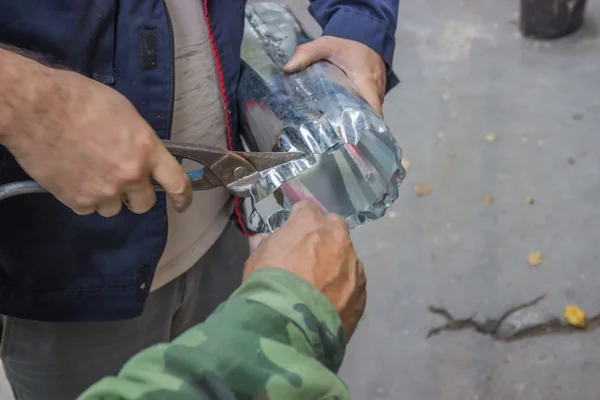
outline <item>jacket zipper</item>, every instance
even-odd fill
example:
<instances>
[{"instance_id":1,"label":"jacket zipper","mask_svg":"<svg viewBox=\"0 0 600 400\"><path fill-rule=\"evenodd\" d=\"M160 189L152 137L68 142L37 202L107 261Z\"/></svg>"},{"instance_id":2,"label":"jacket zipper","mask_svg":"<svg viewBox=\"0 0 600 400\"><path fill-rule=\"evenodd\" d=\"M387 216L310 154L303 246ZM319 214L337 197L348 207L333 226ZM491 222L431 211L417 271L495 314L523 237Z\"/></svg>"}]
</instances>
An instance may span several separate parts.
<instances>
[{"instance_id":1,"label":"jacket zipper","mask_svg":"<svg viewBox=\"0 0 600 400\"><path fill-rule=\"evenodd\" d=\"M204 14L217 69L219 79L219 83L225 114L228 146L229 150L233 150L232 137L232 130L230 118L230 113L222 66L213 30L210 21L208 7L208 0L204 0ZM253 236L253 233L248 231L245 226L242 219L241 202L240 198L236 196L235 201L234 210L239 227L246 236Z\"/></svg>"}]
</instances>

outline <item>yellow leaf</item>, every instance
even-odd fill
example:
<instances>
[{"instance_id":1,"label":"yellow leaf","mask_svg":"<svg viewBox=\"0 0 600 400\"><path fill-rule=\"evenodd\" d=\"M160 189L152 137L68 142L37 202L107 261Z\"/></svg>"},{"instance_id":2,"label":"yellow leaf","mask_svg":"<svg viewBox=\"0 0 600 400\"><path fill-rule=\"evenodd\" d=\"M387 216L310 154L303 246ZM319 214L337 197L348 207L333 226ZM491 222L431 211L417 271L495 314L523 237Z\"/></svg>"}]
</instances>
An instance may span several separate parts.
<instances>
[{"instance_id":1,"label":"yellow leaf","mask_svg":"<svg viewBox=\"0 0 600 400\"><path fill-rule=\"evenodd\" d=\"M526 197L525 202L525 203L529 205L533 205L535 201L534 200L532 197Z\"/></svg>"},{"instance_id":2,"label":"yellow leaf","mask_svg":"<svg viewBox=\"0 0 600 400\"><path fill-rule=\"evenodd\" d=\"M581 310L578 306L574 305L567 305L564 310L564 315L568 323L573 326L579 328L585 328L586 324L586 316L583 310Z\"/></svg>"},{"instance_id":3,"label":"yellow leaf","mask_svg":"<svg viewBox=\"0 0 600 400\"><path fill-rule=\"evenodd\" d=\"M484 137L487 142L491 143L496 141L497 140L497 136L493 134L488 134Z\"/></svg>"},{"instance_id":4,"label":"yellow leaf","mask_svg":"<svg viewBox=\"0 0 600 400\"><path fill-rule=\"evenodd\" d=\"M530 252L527 257L527 263L532 266L537 266L541 264L542 264L542 256L541 252Z\"/></svg>"},{"instance_id":5,"label":"yellow leaf","mask_svg":"<svg viewBox=\"0 0 600 400\"><path fill-rule=\"evenodd\" d=\"M484 204L488 204L488 205L493 203L494 201L494 199L492 195L486 195L485 197L484 195L483 202Z\"/></svg>"},{"instance_id":6,"label":"yellow leaf","mask_svg":"<svg viewBox=\"0 0 600 400\"><path fill-rule=\"evenodd\" d=\"M407 171L409 170L411 166L411 162L407 159L403 158L401 161L401 163L406 172Z\"/></svg>"},{"instance_id":7,"label":"yellow leaf","mask_svg":"<svg viewBox=\"0 0 600 400\"><path fill-rule=\"evenodd\" d=\"M426 184L416 184L414 187L415 193L419 196L421 197L429 195L432 191L432 189L430 185Z\"/></svg>"},{"instance_id":8,"label":"yellow leaf","mask_svg":"<svg viewBox=\"0 0 600 400\"><path fill-rule=\"evenodd\" d=\"M575 120L579 120L583 119L584 115L581 113L575 113L572 115L572 119Z\"/></svg>"}]
</instances>

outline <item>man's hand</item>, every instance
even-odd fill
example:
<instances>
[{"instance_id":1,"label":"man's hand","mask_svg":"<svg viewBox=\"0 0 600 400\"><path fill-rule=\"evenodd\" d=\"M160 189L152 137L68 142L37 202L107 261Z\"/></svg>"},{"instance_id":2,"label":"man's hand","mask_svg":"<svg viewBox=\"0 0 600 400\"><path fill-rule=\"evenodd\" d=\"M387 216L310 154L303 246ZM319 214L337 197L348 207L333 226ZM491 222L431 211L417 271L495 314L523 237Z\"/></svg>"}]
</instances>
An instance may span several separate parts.
<instances>
[{"instance_id":1,"label":"man's hand","mask_svg":"<svg viewBox=\"0 0 600 400\"><path fill-rule=\"evenodd\" d=\"M90 214L96 211L107 218L120 212L123 201L133 213L146 213L156 203L156 194L148 177L154 177L164 188L180 212L191 202L191 183L181 166L162 144L151 127L147 124L128 100L116 91L74 72L50 68L6 50L0 49L0 83L4 96L0 93L0 107L6 110L0 116L0 139L28 174L66 205L79 214Z\"/></svg>"},{"instance_id":2,"label":"man's hand","mask_svg":"<svg viewBox=\"0 0 600 400\"><path fill-rule=\"evenodd\" d=\"M260 244L254 243L255 250L245 264L244 279L255 270L266 267L278 267L291 271L311 283L329 299L340 315L347 340L349 340L363 314L366 302L366 279L363 266L358 258L351 241L347 224L343 218L334 214L324 215L314 204L307 202L302 202L295 205L288 220L284 226L268 237L262 237Z\"/></svg>"},{"instance_id":3,"label":"man's hand","mask_svg":"<svg viewBox=\"0 0 600 400\"><path fill-rule=\"evenodd\" d=\"M290 60L284 68L284 72L291 73L301 71L313 63L322 60L328 60L343 70L358 88L361 95L375 110L379 115L383 115L382 106L384 99L386 83L386 65L382 58L371 48L359 42L347 39L330 36L323 36L311 42L302 45L298 47Z\"/></svg>"}]
</instances>

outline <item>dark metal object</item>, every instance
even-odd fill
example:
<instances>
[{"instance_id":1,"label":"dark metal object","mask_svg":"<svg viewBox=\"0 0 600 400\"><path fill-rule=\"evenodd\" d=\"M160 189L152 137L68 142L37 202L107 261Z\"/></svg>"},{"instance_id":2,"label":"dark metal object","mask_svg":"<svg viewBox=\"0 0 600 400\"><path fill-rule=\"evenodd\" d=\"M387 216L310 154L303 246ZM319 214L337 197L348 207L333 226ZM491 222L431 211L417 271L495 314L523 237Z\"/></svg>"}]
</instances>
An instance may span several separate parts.
<instances>
[{"instance_id":1,"label":"dark metal object","mask_svg":"<svg viewBox=\"0 0 600 400\"><path fill-rule=\"evenodd\" d=\"M250 188L266 173L271 169L281 165L304 157L304 153L296 152L280 153L258 152L251 153L230 151L219 148L187 143L182 143L167 141L162 141L173 156L188 159L202 164L205 168L187 173L191 181L193 190L206 190L222 186L235 195L242 197L250 197ZM19 195L41 193L48 192L35 181L22 181L0 185L0 200ZM153 185L157 191L164 191L161 185L153 181Z\"/></svg>"},{"instance_id":2,"label":"dark metal object","mask_svg":"<svg viewBox=\"0 0 600 400\"><path fill-rule=\"evenodd\" d=\"M554 39L562 37L574 32L580 28L583 22L586 0L521 0L520 25L520 30L523 36L541 39Z\"/></svg>"}]
</instances>

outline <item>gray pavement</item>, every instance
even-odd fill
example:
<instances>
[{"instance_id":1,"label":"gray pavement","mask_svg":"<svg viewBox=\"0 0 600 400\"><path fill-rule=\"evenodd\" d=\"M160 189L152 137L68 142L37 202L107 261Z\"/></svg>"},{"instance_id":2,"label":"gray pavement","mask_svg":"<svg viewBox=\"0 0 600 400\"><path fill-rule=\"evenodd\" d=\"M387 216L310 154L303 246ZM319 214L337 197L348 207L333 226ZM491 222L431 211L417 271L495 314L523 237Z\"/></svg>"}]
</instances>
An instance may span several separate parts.
<instances>
[{"instance_id":1,"label":"gray pavement","mask_svg":"<svg viewBox=\"0 0 600 400\"><path fill-rule=\"evenodd\" d=\"M358 250L367 265L369 297L366 315L349 347L341 375L351 388L354 399L509 400L600 399L600 338L598 331L545 335L506 343L471 330L445 332L426 340L428 330L446 321L428 312L428 305L447 307L456 317L497 318L505 309L544 294L548 296L536 306L518 313L502 326L509 330L518 323L537 323L553 316L561 317L565 304L576 303L590 315L600 312L600 246L600 135L596 126L600 126L600 0L589 0L586 27L568 39L550 43L540 43L522 39L511 20L519 5L517 0L402 0L394 67L404 82L387 97L384 109L387 121L411 165L399 199L384 219L354 231ZM319 31L305 10L306 1L287 0L315 34ZM541 251L544 262L538 267L527 266L526 257L530 251ZM415 196L414 184L429 184L433 190L428 197ZM0 398L10 398L6 384L0 384ZM486 134L497 135L497 142L489 143L483 139ZM483 204L486 194L494 196L494 204ZM528 195L536 200L532 206L523 201Z\"/></svg>"},{"instance_id":2,"label":"gray pavement","mask_svg":"<svg viewBox=\"0 0 600 400\"><path fill-rule=\"evenodd\" d=\"M598 161L600 114L600 45L597 28L600 18L600 1L590 1L585 29L571 38L547 44L522 40L511 20L518 9L518 1L419 0L402 2L395 64L403 83L386 98L385 116L411 166L399 200L385 219L356 231L355 238L368 269L369 295L367 315L351 345L342 372L356 399L430 399L465 400L498 399L600 399L599 332L590 332L545 336L505 344L473 331L445 332L426 341L427 330L445 321L427 312L428 304L447 307L461 319L476 314L478 319L497 318L505 309L544 294L548 296L535 307L515 314L516 322L532 323L553 315L561 317L565 304L576 303L591 315L600 312L600 271L598 267L600 230L600 166ZM526 265L527 253L541 250L544 261L540 267ZM421 199L414 194L413 184L429 183L434 191ZM486 134L497 134L497 142L489 143L483 139ZM494 204L482 204L484 195L493 195ZM533 206L523 203L527 195L535 199Z\"/></svg>"},{"instance_id":3,"label":"gray pavement","mask_svg":"<svg viewBox=\"0 0 600 400\"><path fill-rule=\"evenodd\" d=\"M546 44L522 39L513 20L520 3L515 0L421 0L402 1L394 66L403 83L386 98L385 117L411 165L399 199L384 219L354 231L354 239L367 267L369 296L366 316L351 343L341 373L355 399L508 400L600 399L600 334L594 331L543 336L505 343L471 330L445 332L426 340L428 330L446 321L428 312L428 305L447 307L459 319L476 314L478 321L498 317L507 309L543 294L548 296L536 306L517 313L502 326L507 332L519 324L537 323L562 314L566 304L575 303L593 316L600 311L600 250L597 245L600 239L600 134L600 39L600 0L590 0L585 28L570 38ZM525 261L531 251L542 251L543 264L535 268ZM430 184L433 193L426 197L415 196L414 184ZM304 2L288 1L299 12L304 8ZM488 134L497 135L497 142L489 143L484 138ZM494 196L494 204L483 204L486 194ZM534 205L525 205L525 197L534 197ZM307 26L318 32L306 13Z\"/></svg>"}]
</instances>

